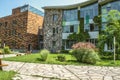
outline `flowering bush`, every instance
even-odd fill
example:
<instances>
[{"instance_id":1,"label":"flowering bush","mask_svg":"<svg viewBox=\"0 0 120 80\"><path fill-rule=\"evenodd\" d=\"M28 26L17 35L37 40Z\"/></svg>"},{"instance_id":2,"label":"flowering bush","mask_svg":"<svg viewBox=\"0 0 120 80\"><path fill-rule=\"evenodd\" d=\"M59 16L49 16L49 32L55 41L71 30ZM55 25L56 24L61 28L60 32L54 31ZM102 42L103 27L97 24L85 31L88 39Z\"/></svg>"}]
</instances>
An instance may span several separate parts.
<instances>
[{"instance_id":1,"label":"flowering bush","mask_svg":"<svg viewBox=\"0 0 120 80\"><path fill-rule=\"evenodd\" d=\"M100 59L97 53L92 49L74 49L76 50L72 51L72 55L76 58L78 62L80 62L92 64L96 64L97 61L100 60Z\"/></svg>"},{"instance_id":2,"label":"flowering bush","mask_svg":"<svg viewBox=\"0 0 120 80\"><path fill-rule=\"evenodd\" d=\"M96 48L94 44L86 42L80 42L75 44L71 47L73 48L72 55L76 58L78 62L82 62L92 64L96 64L97 61L100 60L99 56L98 55L96 51L95 53Z\"/></svg>"},{"instance_id":3,"label":"flowering bush","mask_svg":"<svg viewBox=\"0 0 120 80\"><path fill-rule=\"evenodd\" d=\"M73 44L72 48L75 49L82 49L80 48L84 49L82 48L87 49L95 49L96 48L94 44L87 42L78 42L80 43Z\"/></svg>"}]
</instances>

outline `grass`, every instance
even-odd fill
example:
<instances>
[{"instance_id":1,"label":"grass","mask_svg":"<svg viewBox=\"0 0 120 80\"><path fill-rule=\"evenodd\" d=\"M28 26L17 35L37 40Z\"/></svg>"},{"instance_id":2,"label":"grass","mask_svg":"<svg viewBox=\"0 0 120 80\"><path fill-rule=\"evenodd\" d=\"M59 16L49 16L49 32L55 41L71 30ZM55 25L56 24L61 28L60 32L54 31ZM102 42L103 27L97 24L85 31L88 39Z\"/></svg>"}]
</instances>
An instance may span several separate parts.
<instances>
[{"instance_id":1,"label":"grass","mask_svg":"<svg viewBox=\"0 0 120 80\"><path fill-rule=\"evenodd\" d=\"M0 80L12 80L12 78L16 73L12 71L7 71L9 72L5 71L0 71Z\"/></svg>"},{"instance_id":2,"label":"grass","mask_svg":"<svg viewBox=\"0 0 120 80\"><path fill-rule=\"evenodd\" d=\"M45 61L41 61L40 58L40 54L29 54L31 55L26 55L14 57L5 58L2 60L13 61L22 62L35 63L50 64L54 64L69 65L92 65L90 64L81 63L77 62L75 58L69 54L62 54L66 57L66 61L62 62L58 61L57 58L57 56L60 54L49 54L47 60ZM98 62L94 65L92 66L120 66L120 60L116 60L116 62L114 65L113 60L103 60L102 58L102 60Z\"/></svg>"}]
</instances>

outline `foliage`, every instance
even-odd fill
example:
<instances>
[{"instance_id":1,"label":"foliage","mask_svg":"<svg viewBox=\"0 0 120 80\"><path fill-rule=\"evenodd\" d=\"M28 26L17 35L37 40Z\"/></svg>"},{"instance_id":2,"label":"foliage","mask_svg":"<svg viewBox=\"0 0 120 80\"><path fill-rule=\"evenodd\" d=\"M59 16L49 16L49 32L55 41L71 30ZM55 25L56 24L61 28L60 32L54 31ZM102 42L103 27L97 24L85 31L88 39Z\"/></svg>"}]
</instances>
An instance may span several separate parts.
<instances>
[{"instance_id":1,"label":"foliage","mask_svg":"<svg viewBox=\"0 0 120 80\"><path fill-rule=\"evenodd\" d=\"M95 22L93 23L101 24L98 22L101 22L101 16L95 16L93 20Z\"/></svg>"},{"instance_id":2,"label":"foliage","mask_svg":"<svg viewBox=\"0 0 120 80\"><path fill-rule=\"evenodd\" d=\"M100 60L100 59L98 55L94 50L90 49L84 49L80 48L82 49L75 49L73 52L73 57L74 55L78 62L80 62L92 64L96 64L97 61Z\"/></svg>"},{"instance_id":3,"label":"foliage","mask_svg":"<svg viewBox=\"0 0 120 80\"><path fill-rule=\"evenodd\" d=\"M113 42L113 37L117 38L116 39L116 46L117 50L116 50L118 54L118 51L120 51L120 12L116 10L111 10L105 18L107 20L107 24L104 31L103 32L99 37L99 46L101 50L102 48L101 52L102 50L103 52L104 44L108 42L112 44Z\"/></svg>"},{"instance_id":4,"label":"foliage","mask_svg":"<svg viewBox=\"0 0 120 80\"><path fill-rule=\"evenodd\" d=\"M86 49L76 49L72 51L72 55L76 58L78 62L82 62L82 58L84 54Z\"/></svg>"},{"instance_id":5,"label":"foliage","mask_svg":"<svg viewBox=\"0 0 120 80\"><path fill-rule=\"evenodd\" d=\"M61 50L60 53L69 53L69 50Z\"/></svg>"},{"instance_id":6,"label":"foliage","mask_svg":"<svg viewBox=\"0 0 120 80\"><path fill-rule=\"evenodd\" d=\"M1 46L1 42L2 42L0 38L0 48Z\"/></svg>"},{"instance_id":7,"label":"foliage","mask_svg":"<svg viewBox=\"0 0 120 80\"><path fill-rule=\"evenodd\" d=\"M66 57L62 54L60 54L57 56L57 60L62 62L66 60Z\"/></svg>"},{"instance_id":8,"label":"foliage","mask_svg":"<svg viewBox=\"0 0 120 80\"><path fill-rule=\"evenodd\" d=\"M0 71L0 80L12 80L12 78L16 73L12 71L7 71L9 72L5 71Z\"/></svg>"},{"instance_id":9,"label":"foliage","mask_svg":"<svg viewBox=\"0 0 120 80\"><path fill-rule=\"evenodd\" d=\"M1 49L0 52L1 55L3 53Z\"/></svg>"},{"instance_id":10,"label":"foliage","mask_svg":"<svg viewBox=\"0 0 120 80\"><path fill-rule=\"evenodd\" d=\"M6 45L3 49L3 52L6 54L10 54L11 52L10 48L7 46Z\"/></svg>"},{"instance_id":11,"label":"foliage","mask_svg":"<svg viewBox=\"0 0 120 80\"><path fill-rule=\"evenodd\" d=\"M40 51L41 60L46 61L49 53L51 53L47 50L45 49Z\"/></svg>"},{"instance_id":12,"label":"foliage","mask_svg":"<svg viewBox=\"0 0 120 80\"><path fill-rule=\"evenodd\" d=\"M88 48L85 52L84 56L83 54L82 62L88 63L91 64L96 64L96 62L100 60L99 56L98 55L94 50L90 49L88 51Z\"/></svg>"},{"instance_id":13,"label":"foliage","mask_svg":"<svg viewBox=\"0 0 120 80\"><path fill-rule=\"evenodd\" d=\"M99 31L101 34L101 16L99 15L100 16L95 16L93 19L94 23L99 27Z\"/></svg>"},{"instance_id":14,"label":"foliage","mask_svg":"<svg viewBox=\"0 0 120 80\"><path fill-rule=\"evenodd\" d=\"M73 44L72 48L75 49L82 49L80 48L84 49L82 48L87 49L95 49L96 48L94 44L87 42L78 42L80 43Z\"/></svg>"},{"instance_id":15,"label":"foliage","mask_svg":"<svg viewBox=\"0 0 120 80\"><path fill-rule=\"evenodd\" d=\"M77 33L70 34L68 37L69 40L75 40L77 42L82 42L86 40L88 37L89 39L89 34L86 32L81 32L77 34Z\"/></svg>"},{"instance_id":16,"label":"foliage","mask_svg":"<svg viewBox=\"0 0 120 80\"><path fill-rule=\"evenodd\" d=\"M68 53L72 54L74 50L72 49L68 51L70 52Z\"/></svg>"}]
</instances>

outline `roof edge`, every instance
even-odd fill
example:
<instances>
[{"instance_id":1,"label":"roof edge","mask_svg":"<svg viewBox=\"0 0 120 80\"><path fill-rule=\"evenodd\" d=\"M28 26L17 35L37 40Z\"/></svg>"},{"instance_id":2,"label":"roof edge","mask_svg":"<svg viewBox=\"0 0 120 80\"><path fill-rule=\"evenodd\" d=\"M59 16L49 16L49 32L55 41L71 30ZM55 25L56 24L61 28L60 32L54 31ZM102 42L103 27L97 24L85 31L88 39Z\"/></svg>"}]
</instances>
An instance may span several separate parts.
<instances>
[{"instance_id":1,"label":"roof edge","mask_svg":"<svg viewBox=\"0 0 120 80\"><path fill-rule=\"evenodd\" d=\"M98 1L99 0L90 0L76 4L69 5L57 6L47 6L41 8L43 9L66 9L77 8L78 6L82 7L83 6L89 5Z\"/></svg>"}]
</instances>

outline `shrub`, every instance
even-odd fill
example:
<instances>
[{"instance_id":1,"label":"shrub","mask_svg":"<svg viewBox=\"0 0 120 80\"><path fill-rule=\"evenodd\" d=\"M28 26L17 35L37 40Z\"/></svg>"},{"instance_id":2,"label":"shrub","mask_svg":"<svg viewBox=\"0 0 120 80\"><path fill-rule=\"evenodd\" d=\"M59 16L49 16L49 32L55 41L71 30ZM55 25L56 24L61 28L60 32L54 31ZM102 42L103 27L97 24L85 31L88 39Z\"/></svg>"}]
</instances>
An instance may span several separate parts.
<instances>
[{"instance_id":1,"label":"shrub","mask_svg":"<svg viewBox=\"0 0 120 80\"><path fill-rule=\"evenodd\" d=\"M57 58L57 60L62 62L66 60L66 57L65 56L61 54L62 55L58 55Z\"/></svg>"},{"instance_id":2,"label":"shrub","mask_svg":"<svg viewBox=\"0 0 120 80\"><path fill-rule=\"evenodd\" d=\"M91 64L96 64L97 61L100 60L99 56L98 55L95 51L91 49L87 49L85 52L85 53L82 58L82 62L88 63Z\"/></svg>"},{"instance_id":3,"label":"shrub","mask_svg":"<svg viewBox=\"0 0 120 80\"><path fill-rule=\"evenodd\" d=\"M48 50L44 49L45 50L41 50L40 53L41 59L42 61L46 61L49 53L50 53Z\"/></svg>"},{"instance_id":4,"label":"shrub","mask_svg":"<svg viewBox=\"0 0 120 80\"><path fill-rule=\"evenodd\" d=\"M76 49L72 51L72 55L78 60L76 61L82 62L82 58L85 52L85 49Z\"/></svg>"},{"instance_id":5,"label":"shrub","mask_svg":"<svg viewBox=\"0 0 120 80\"><path fill-rule=\"evenodd\" d=\"M61 50L60 53L69 53L69 50Z\"/></svg>"},{"instance_id":6,"label":"shrub","mask_svg":"<svg viewBox=\"0 0 120 80\"><path fill-rule=\"evenodd\" d=\"M1 55L3 53L1 49L0 52Z\"/></svg>"},{"instance_id":7,"label":"shrub","mask_svg":"<svg viewBox=\"0 0 120 80\"><path fill-rule=\"evenodd\" d=\"M70 52L68 53L72 54L74 50L72 49L68 51Z\"/></svg>"},{"instance_id":8,"label":"shrub","mask_svg":"<svg viewBox=\"0 0 120 80\"><path fill-rule=\"evenodd\" d=\"M100 60L100 59L97 53L92 49L76 49L72 52L73 56L78 60L76 61L86 63L92 64L96 64L97 61Z\"/></svg>"},{"instance_id":9,"label":"shrub","mask_svg":"<svg viewBox=\"0 0 120 80\"><path fill-rule=\"evenodd\" d=\"M3 49L3 52L6 54L10 54L11 52L10 48L7 46L6 45Z\"/></svg>"}]
</instances>

